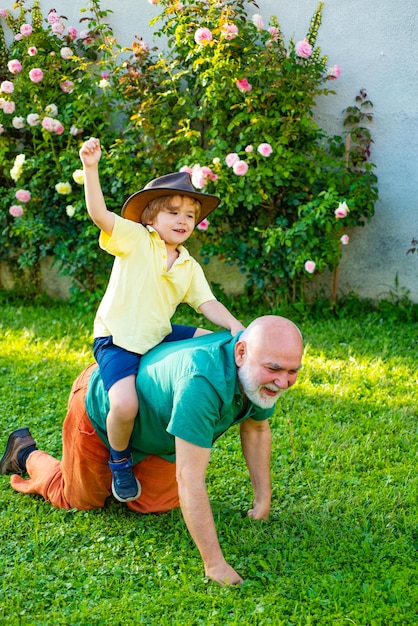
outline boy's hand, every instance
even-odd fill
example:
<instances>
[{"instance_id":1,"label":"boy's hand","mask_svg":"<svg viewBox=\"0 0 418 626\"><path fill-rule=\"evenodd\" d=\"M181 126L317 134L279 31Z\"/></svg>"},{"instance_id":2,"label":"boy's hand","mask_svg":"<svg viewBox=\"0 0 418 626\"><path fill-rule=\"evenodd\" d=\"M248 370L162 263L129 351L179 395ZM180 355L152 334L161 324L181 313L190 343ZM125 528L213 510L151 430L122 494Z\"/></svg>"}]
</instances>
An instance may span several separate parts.
<instances>
[{"instance_id":1,"label":"boy's hand","mask_svg":"<svg viewBox=\"0 0 418 626\"><path fill-rule=\"evenodd\" d=\"M84 142L79 152L80 159L85 167L97 165L101 157L101 152L100 143L99 139L95 138L91 138L85 142Z\"/></svg>"},{"instance_id":2,"label":"boy's hand","mask_svg":"<svg viewBox=\"0 0 418 626\"><path fill-rule=\"evenodd\" d=\"M240 322L238 320L234 320L231 324L231 326L230 331L232 336L234 336L239 332L245 330L245 326Z\"/></svg>"}]
</instances>

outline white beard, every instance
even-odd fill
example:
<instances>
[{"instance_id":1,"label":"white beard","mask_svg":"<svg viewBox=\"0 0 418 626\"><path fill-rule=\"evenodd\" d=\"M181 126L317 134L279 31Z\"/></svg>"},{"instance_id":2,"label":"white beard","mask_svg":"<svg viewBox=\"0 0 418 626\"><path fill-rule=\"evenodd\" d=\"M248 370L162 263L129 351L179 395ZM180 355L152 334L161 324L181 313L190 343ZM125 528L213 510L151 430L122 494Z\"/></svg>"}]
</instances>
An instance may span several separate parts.
<instances>
[{"instance_id":1,"label":"white beard","mask_svg":"<svg viewBox=\"0 0 418 626\"><path fill-rule=\"evenodd\" d=\"M256 406L265 409L272 408L276 402L279 396L283 394L287 389L279 389L276 385L272 384L260 385L251 372L250 365L248 361L238 368L238 377L244 393L251 402ZM263 389L270 389L279 393L273 397L263 394Z\"/></svg>"}]
</instances>

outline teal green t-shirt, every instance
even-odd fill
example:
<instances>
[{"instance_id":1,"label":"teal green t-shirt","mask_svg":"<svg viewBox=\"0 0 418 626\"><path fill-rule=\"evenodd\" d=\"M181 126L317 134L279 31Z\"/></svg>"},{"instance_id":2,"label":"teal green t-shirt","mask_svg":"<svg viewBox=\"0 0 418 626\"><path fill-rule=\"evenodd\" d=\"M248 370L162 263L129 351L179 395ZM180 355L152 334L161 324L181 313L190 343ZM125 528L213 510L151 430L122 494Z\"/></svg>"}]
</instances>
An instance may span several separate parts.
<instances>
[{"instance_id":1,"label":"teal green t-shirt","mask_svg":"<svg viewBox=\"0 0 418 626\"><path fill-rule=\"evenodd\" d=\"M131 447L133 459L135 463L153 453L170 461L175 462L175 436L200 447L211 448L215 440L231 426L249 417L255 420L266 420L273 414L274 409L261 409L250 403L243 412L243 398L237 382L237 371L234 358L234 347L239 335L232 337L227 330L188 340L160 344L141 358L140 367L137 377L137 388L139 408L131 438ZM93 426L105 444L109 446L106 434L106 417L109 410L109 401L98 368L91 375L86 396L86 409Z\"/></svg>"}]
</instances>

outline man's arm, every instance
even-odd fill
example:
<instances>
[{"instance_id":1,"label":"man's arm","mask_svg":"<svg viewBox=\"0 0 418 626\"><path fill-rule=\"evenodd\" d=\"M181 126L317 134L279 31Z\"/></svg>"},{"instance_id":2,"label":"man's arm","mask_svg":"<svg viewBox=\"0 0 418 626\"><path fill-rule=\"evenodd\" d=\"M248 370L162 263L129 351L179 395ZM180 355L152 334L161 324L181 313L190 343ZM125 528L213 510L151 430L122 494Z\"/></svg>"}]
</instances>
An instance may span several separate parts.
<instances>
[{"instance_id":1,"label":"man's arm","mask_svg":"<svg viewBox=\"0 0 418 626\"><path fill-rule=\"evenodd\" d=\"M180 504L187 527L200 552L204 565L205 573L208 577L222 585L231 585L243 582L242 578L226 561L221 550L206 487L206 471L210 456L210 449L199 447L180 438L176 437L176 462Z\"/></svg>"},{"instance_id":2,"label":"man's arm","mask_svg":"<svg viewBox=\"0 0 418 626\"><path fill-rule=\"evenodd\" d=\"M254 519L268 519L270 513L271 499L271 483L270 470L271 448L271 432L268 420L260 421L256 421L249 418L241 422L240 429L241 443L243 452L249 472L251 481L254 491L254 499L253 508L248 511L248 516Z\"/></svg>"}]
</instances>

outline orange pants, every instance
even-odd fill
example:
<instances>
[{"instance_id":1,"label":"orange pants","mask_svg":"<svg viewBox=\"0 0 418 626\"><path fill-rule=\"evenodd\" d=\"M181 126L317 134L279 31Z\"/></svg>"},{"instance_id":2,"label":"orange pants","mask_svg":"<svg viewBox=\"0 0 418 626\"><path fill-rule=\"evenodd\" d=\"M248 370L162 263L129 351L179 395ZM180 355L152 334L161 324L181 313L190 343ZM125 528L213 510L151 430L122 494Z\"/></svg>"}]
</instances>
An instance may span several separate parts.
<instances>
[{"instance_id":1,"label":"orange pants","mask_svg":"<svg viewBox=\"0 0 418 626\"><path fill-rule=\"evenodd\" d=\"M63 448L61 462L41 450L35 451L28 457L27 464L28 479L13 474L10 480L12 488L19 492L40 495L56 507L66 509L74 508L82 510L103 507L111 492L111 473L108 465L109 451L97 434L88 417L85 407L85 398L89 377L97 365L93 364L78 376L73 385L69 398L67 415L64 421L62 434ZM128 502L127 506L132 510L140 513L163 512L179 506L178 492L175 474L175 464L152 454L134 466L134 471L141 484L142 489L140 497L136 501Z\"/></svg>"}]
</instances>

